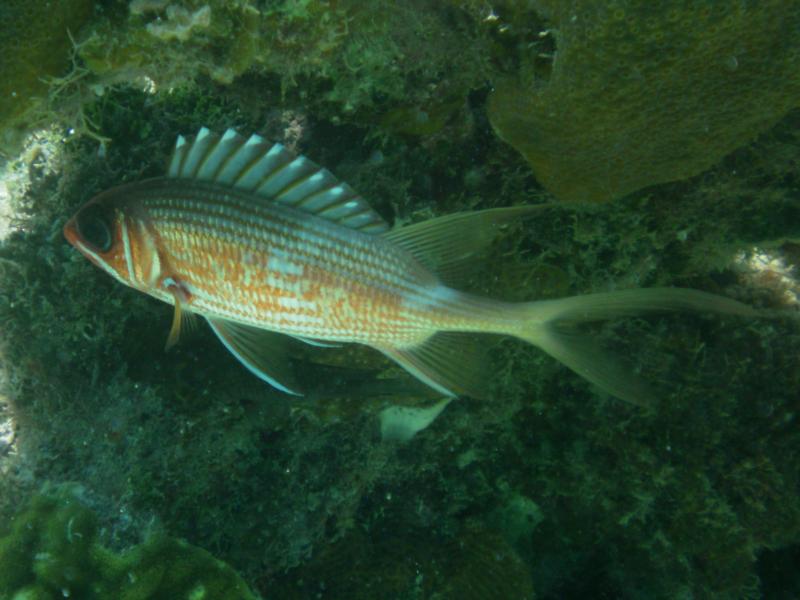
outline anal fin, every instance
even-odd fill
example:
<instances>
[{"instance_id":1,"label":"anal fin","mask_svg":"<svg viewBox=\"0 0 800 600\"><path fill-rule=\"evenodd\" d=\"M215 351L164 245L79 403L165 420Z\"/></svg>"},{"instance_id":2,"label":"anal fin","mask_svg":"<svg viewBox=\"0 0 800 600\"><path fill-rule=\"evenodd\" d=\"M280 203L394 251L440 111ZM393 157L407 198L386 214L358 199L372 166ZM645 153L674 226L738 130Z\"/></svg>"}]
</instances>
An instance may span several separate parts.
<instances>
[{"instance_id":1,"label":"anal fin","mask_svg":"<svg viewBox=\"0 0 800 600\"><path fill-rule=\"evenodd\" d=\"M463 394L479 399L489 398L489 384L491 380L488 355L486 351L485 335L456 332L439 332L434 334L424 342L415 346L406 348L378 347L378 349L420 380L446 396L454 396Z\"/></svg>"},{"instance_id":2,"label":"anal fin","mask_svg":"<svg viewBox=\"0 0 800 600\"><path fill-rule=\"evenodd\" d=\"M313 346L323 348L338 348L342 345L334 342L329 342L306 337L297 335L289 335L294 339L303 343Z\"/></svg>"},{"instance_id":3,"label":"anal fin","mask_svg":"<svg viewBox=\"0 0 800 600\"><path fill-rule=\"evenodd\" d=\"M279 390L292 395L300 396L299 387L295 382L293 374L285 348L285 343L287 339L285 335L223 319L206 317L212 329L223 344L245 367L255 375Z\"/></svg>"}]
</instances>

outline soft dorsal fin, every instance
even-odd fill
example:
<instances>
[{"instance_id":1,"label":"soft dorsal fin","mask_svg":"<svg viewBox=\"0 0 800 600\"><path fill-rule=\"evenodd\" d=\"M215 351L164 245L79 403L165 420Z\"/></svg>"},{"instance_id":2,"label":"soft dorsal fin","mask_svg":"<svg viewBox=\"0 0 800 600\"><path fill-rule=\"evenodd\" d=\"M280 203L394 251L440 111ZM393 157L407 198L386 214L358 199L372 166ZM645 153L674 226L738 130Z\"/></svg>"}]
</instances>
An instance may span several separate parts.
<instances>
[{"instance_id":1,"label":"soft dorsal fin","mask_svg":"<svg viewBox=\"0 0 800 600\"><path fill-rule=\"evenodd\" d=\"M296 156L280 144L272 145L256 133L246 139L230 128L221 137L204 127L192 138L178 137L167 171L169 177L210 181L248 191L266 199L285 204L306 212L314 214L348 227L367 233L381 233L389 229L388 224L372 209L370 205L349 186L341 182L327 170L303 156Z\"/></svg>"},{"instance_id":2,"label":"soft dorsal fin","mask_svg":"<svg viewBox=\"0 0 800 600\"><path fill-rule=\"evenodd\" d=\"M475 256L485 250L498 236L502 227L532 216L551 205L541 204L489 209L478 211L456 213L393 229L384 234L385 238L402 247L433 272L446 284L459 287L467 276L475 271Z\"/></svg>"}]
</instances>

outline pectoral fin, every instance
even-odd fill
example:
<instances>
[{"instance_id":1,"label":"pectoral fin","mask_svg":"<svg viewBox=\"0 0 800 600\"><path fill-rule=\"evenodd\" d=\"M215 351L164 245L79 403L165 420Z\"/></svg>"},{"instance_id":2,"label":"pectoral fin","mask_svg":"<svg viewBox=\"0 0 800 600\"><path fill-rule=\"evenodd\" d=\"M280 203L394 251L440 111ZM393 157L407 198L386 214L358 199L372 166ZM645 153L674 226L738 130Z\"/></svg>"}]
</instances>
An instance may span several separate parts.
<instances>
[{"instance_id":1,"label":"pectoral fin","mask_svg":"<svg viewBox=\"0 0 800 600\"><path fill-rule=\"evenodd\" d=\"M184 304L188 301L189 296L187 292L180 282L168 277L164 282L165 287L174 297L174 310L172 323L165 346L165 350L169 350L178 342L181 332L192 329L195 322L195 314L184 308Z\"/></svg>"},{"instance_id":2,"label":"pectoral fin","mask_svg":"<svg viewBox=\"0 0 800 600\"><path fill-rule=\"evenodd\" d=\"M261 379L281 391L293 395L301 396L293 376L291 366L285 348L286 336L273 332L222 319L216 319L207 317L207 321L216 335L225 346L248 370Z\"/></svg>"}]
</instances>

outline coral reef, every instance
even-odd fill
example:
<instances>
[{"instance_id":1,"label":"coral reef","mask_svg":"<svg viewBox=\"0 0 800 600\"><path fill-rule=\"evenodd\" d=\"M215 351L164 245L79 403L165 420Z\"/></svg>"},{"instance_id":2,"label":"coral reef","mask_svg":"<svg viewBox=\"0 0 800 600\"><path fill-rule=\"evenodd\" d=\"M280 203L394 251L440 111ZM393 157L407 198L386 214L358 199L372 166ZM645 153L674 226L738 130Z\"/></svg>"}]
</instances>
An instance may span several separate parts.
<instances>
[{"instance_id":1,"label":"coral reef","mask_svg":"<svg viewBox=\"0 0 800 600\"><path fill-rule=\"evenodd\" d=\"M331 392L301 400L287 398L251 378L203 328L172 352L162 352L171 311L116 282L75 255L59 234L64 218L91 194L127 178L159 175L171 142L187 121L250 128L235 104L200 87L163 95L157 103L145 92L126 89L107 93L89 113L102 135L115 140L98 159L98 143L88 139L61 147L67 153L50 167L36 163L50 155L42 149L18 169L30 179L16 205L18 227L0 249L0 307L7 392L18 431L0 496L30 494L41 479L82 482L99 500L93 505L111 548L129 547L150 521L227 561L266 597L275 585L297 588L310 559L359 529L377 543L417 530L444 547L462 534L466 515L501 534L533 576L538 596L582 595L601 589L613 596L637 588L640 597L668 598L681 593L740 596L757 586L755 556L762 548L788 548L800 538L800 515L795 512L797 373L792 364L800 339L793 321L728 322L680 316L610 325L596 334L635 361L646 377L669 387L669 399L652 415L594 397L590 389L533 349L505 341L493 351L497 366L496 398L488 404L460 399L405 445L380 443L379 415L389 402L417 406L429 401L414 388L392 383L398 371L369 351L333 349L307 355L303 377ZM782 136L732 158L740 162L678 197L669 187L652 197L590 207L550 205L529 225L512 228L476 274L476 290L517 301L620 286L671 284L693 285L773 306L781 301L740 281L734 263L738 240L783 239L797 225L773 216L795 206L786 184L799 178L794 160L758 162L755 156L780 156L795 144L793 136ZM468 175L472 154L442 140L432 147L408 141L389 146L345 125L315 124L301 139L312 155L400 219L436 211L428 199L435 188L446 211L469 207L479 198L494 204L532 184L525 174L493 167L508 151L500 144L488 148L486 165ZM716 207L714 227L696 227L701 214ZM753 197L748 217L732 208L759 190ZM456 570L445 570L441 585L457 585ZM354 565L346 577L364 575ZM383 160L369 160L380 149Z\"/></svg>"},{"instance_id":2,"label":"coral reef","mask_svg":"<svg viewBox=\"0 0 800 600\"><path fill-rule=\"evenodd\" d=\"M553 34L527 3L454 2L375 3L299 1L247 2L139 0L106 3L76 35L78 72L47 100L54 126L31 137L3 177L9 201L0 261L0 524L8 520L45 483L81 482L94 516L66 499L33 501L81 533L95 532L96 559L121 563L146 531L155 530L211 552L265 597L307 597L324 579L328 597L417 598L468 594L488 586L505 597L536 597L745 598L780 590L800 596L792 566L800 543L799 371L800 331L796 317L797 263L800 112L792 112L752 144L734 152L700 178L657 186L609 204L548 204L533 220L507 228L486 257L476 258L471 290L513 301L658 285L688 286L719 293L773 310L769 319L730 319L685 315L623 320L594 328L599 342L630 358L634 369L664 389L664 401L647 412L607 399L536 350L504 339L491 348L496 380L490 403L460 398L406 443L382 442L380 414L413 413L438 401L377 354L360 348L302 349L294 358L313 392L304 398L288 398L248 375L203 326L165 353L170 308L118 284L72 251L60 233L67 216L96 193L122 182L160 175L176 134L231 126L287 143L351 184L387 218L400 224L444 213L550 199L515 150L495 137L484 110L489 76L499 73L551 78ZM81 135L79 115L97 137Z\"/></svg>"},{"instance_id":3,"label":"coral reef","mask_svg":"<svg viewBox=\"0 0 800 600\"><path fill-rule=\"evenodd\" d=\"M721 3L705 0L693 0L679 3L642 0L596 1L544 0L530 3L537 13L526 18L542 23L541 31L554 38L555 48L549 69L533 63L542 61L536 43L522 53L519 75L500 82L489 103L489 114L496 132L524 155L541 183L561 200L602 201L619 197L644 187L689 177L704 171L733 150L754 139L800 103L800 5L780 0L752 3Z\"/></svg>"},{"instance_id":4,"label":"coral reef","mask_svg":"<svg viewBox=\"0 0 800 600\"><path fill-rule=\"evenodd\" d=\"M204 551L177 540L157 534L122 554L113 553L97 542L97 523L93 514L72 491L62 490L56 496L35 496L28 508L13 519L10 530L0 540L0 597L43 600L71 597L89 600L121 600L189 598L193 600L257 600L255 596L233 570Z\"/></svg>"}]
</instances>

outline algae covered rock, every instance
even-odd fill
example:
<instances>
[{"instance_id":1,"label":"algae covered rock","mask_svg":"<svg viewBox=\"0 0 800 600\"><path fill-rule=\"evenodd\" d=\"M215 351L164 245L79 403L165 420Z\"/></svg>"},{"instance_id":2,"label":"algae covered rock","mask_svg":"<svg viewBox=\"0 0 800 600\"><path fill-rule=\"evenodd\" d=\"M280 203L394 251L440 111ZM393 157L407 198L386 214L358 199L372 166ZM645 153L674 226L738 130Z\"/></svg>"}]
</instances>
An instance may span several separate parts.
<instances>
[{"instance_id":1,"label":"algae covered rock","mask_svg":"<svg viewBox=\"0 0 800 600\"><path fill-rule=\"evenodd\" d=\"M304 101L322 107L329 104L346 114L362 111L381 114L385 105L415 106L435 123L447 116L470 89L481 83L484 57L472 41L470 28L459 22L460 13L429 0L415 0L407 5L383 0L366 3L355 0L278 1L265 3L252 0L134 0L126 13L98 20L93 31L80 46L79 57L97 80L105 84L148 79L157 89L170 88L204 76L226 86L245 73L279 78L283 92L302 84Z\"/></svg>"},{"instance_id":2,"label":"algae covered rock","mask_svg":"<svg viewBox=\"0 0 800 600\"><path fill-rule=\"evenodd\" d=\"M356 600L395 599L524 600L533 600L536 596L528 567L508 542L499 534L477 523L469 523L455 536L438 536L429 531L413 529L378 528L371 537L356 529L302 566L291 570L274 582L274 597L289 600L323 598Z\"/></svg>"},{"instance_id":3,"label":"algae covered rock","mask_svg":"<svg viewBox=\"0 0 800 600\"><path fill-rule=\"evenodd\" d=\"M6 535L0 539L0 598L53 599L68 597L90 600L190 599L195 600L255 600L255 596L240 577L228 566L201 549L179 540L160 535L153 536L141 544L122 554L114 553L97 543L97 526L94 514L71 493L61 492L55 496L41 496L34 498L28 508L13 520Z\"/></svg>"},{"instance_id":4,"label":"algae covered rock","mask_svg":"<svg viewBox=\"0 0 800 600\"><path fill-rule=\"evenodd\" d=\"M766 130L800 102L800 3L796 0L768 0L761 2L716 2L709 0L660 1L642 0L538 0L531 3L536 13L527 16L547 20L542 36L553 36L556 48L550 70L529 67L542 56L522 56L520 70L530 74L499 83L489 102L489 116L498 135L525 155L540 182L563 201L604 201L628 194L646 186L687 178L709 168L725 155Z\"/></svg>"},{"instance_id":5,"label":"algae covered rock","mask_svg":"<svg viewBox=\"0 0 800 600\"><path fill-rule=\"evenodd\" d=\"M428 0L418 0L405 4L382 0L366 3L355 0L324 0L259 2L255 0L137 0L93 4L90 0L63 0L45 1L5 0L0 3L0 136L0 151L12 156L26 133L54 121L67 128L94 135L94 127L84 113L97 97L103 97L110 87L126 84L156 93L202 82L227 86L244 77L250 78L251 93L237 93L245 111L276 102L276 97L266 98L259 90L279 80L281 98L291 91L322 114L343 119L387 121L389 128L419 135L437 131L460 110L469 91L484 84L489 55L482 50L474 23L460 8ZM414 115L413 123L404 122L407 114Z\"/></svg>"}]
</instances>

